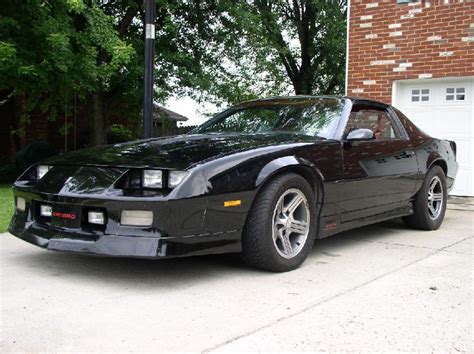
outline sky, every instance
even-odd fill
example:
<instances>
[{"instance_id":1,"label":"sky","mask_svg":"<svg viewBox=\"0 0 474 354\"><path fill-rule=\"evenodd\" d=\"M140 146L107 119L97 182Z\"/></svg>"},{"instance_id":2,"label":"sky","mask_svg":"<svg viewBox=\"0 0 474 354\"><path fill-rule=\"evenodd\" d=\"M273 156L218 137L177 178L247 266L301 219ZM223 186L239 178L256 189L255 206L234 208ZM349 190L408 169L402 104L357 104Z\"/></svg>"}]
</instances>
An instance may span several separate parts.
<instances>
[{"instance_id":1,"label":"sky","mask_svg":"<svg viewBox=\"0 0 474 354\"><path fill-rule=\"evenodd\" d=\"M206 113L210 113L215 114L222 110L210 102L198 102L189 97L183 97L181 98L171 98L166 101L164 107L182 115L190 119L187 122L179 123L180 127L182 125L186 126L189 125L197 125L201 124L211 117L205 115Z\"/></svg>"}]
</instances>

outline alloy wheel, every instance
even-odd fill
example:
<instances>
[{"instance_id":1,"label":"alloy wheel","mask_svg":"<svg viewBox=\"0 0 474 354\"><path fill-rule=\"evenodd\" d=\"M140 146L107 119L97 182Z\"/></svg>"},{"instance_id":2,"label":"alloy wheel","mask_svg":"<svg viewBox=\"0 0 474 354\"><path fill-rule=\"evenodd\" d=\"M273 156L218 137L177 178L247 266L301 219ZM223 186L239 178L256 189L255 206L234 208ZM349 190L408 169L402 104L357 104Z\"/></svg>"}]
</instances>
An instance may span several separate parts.
<instances>
[{"instance_id":1,"label":"alloy wheel","mask_svg":"<svg viewBox=\"0 0 474 354\"><path fill-rule=\"evenodd\" d=\"M310 212L307 199L303 192L298 189L293 188L286 191L281 195L275 207L273 215L273 228L272 232L274 245L279 255L287 259L293 258L300 253L304 246L308 236L310 224Z\"/></svg>"},{"instance_id":2,"label":"alloy wheel","mask_svg":"<svg viewBox=\"0 0 474 354\"><path fill-rule=\"evenodd\" d=\"M434 220L438 218L441 213L442 209L444 196L443 195L443 189L441 180L438 176L434 176L431 180L429 184L428 193L428 213L431 219Z\"/></svg>"}]
</instances>

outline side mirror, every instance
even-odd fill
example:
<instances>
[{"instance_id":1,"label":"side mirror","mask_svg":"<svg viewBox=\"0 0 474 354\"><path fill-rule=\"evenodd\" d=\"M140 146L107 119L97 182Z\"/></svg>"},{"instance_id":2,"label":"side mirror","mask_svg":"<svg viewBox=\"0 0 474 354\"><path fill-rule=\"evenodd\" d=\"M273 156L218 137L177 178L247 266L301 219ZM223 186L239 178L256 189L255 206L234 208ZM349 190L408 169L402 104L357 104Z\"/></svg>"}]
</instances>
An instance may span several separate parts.
<instances>
[{"instance_id":1,"label":"side mirror","mask_svg":"<svg viewBox=\"0 0 474 354\"><path fill-rule=\"evenodd\" d=\"M369 129L362 128L358 128L353 130L349 132L346 138L346 140L350 141L355 140L370 140L375 139L375 135L373 131Z\"/></svg>"}]
</instances>

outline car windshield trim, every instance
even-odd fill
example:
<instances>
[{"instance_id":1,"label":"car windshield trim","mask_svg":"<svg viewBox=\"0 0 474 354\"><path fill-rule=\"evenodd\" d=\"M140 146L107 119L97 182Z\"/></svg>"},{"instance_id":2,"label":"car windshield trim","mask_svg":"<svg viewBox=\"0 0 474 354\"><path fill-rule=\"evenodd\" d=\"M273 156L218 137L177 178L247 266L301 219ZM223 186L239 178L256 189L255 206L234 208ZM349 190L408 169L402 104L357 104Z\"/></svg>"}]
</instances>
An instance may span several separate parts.
<instances>
[{"instance_id":1,"label":"car windshield trim","mask_svg":"<svg viewBox=\"0 0 474 354\"><path fill-rule=\"evenodd\" d=\"M307 137L310 136L301 132L293 131L274 130L272 131L264 131L252 133L245 133L236 131L216 132L198 132L193 130L186 134L189 135L200 135L207 136L205 135L220 136L231 136L235 135L248 136L253 136L257 135L261 136L276 135L302 135ZM328 138L320 136L314 136L315 139L326 140L337 140L333 138Z\"/></svg>"}]
</instances>

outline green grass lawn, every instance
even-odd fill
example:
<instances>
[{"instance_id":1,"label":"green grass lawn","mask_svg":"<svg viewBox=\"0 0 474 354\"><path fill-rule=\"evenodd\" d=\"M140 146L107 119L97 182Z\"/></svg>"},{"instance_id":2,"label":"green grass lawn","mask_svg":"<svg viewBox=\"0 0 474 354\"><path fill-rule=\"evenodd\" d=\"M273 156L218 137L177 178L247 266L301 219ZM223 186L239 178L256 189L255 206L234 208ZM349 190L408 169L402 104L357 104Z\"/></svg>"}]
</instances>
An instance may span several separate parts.
<instances>
[{"instance_id":1,"label":"green grass lawn","mask_svg":"<svg viewBox=\"0 0 474 354\"><path fill-rule=\"evenodd\" d=\"M1 184L0 187L0 232L5 232L11 219L14 209L14 205L13 196L10 184Z\"/></svg>"}]
</instances>

